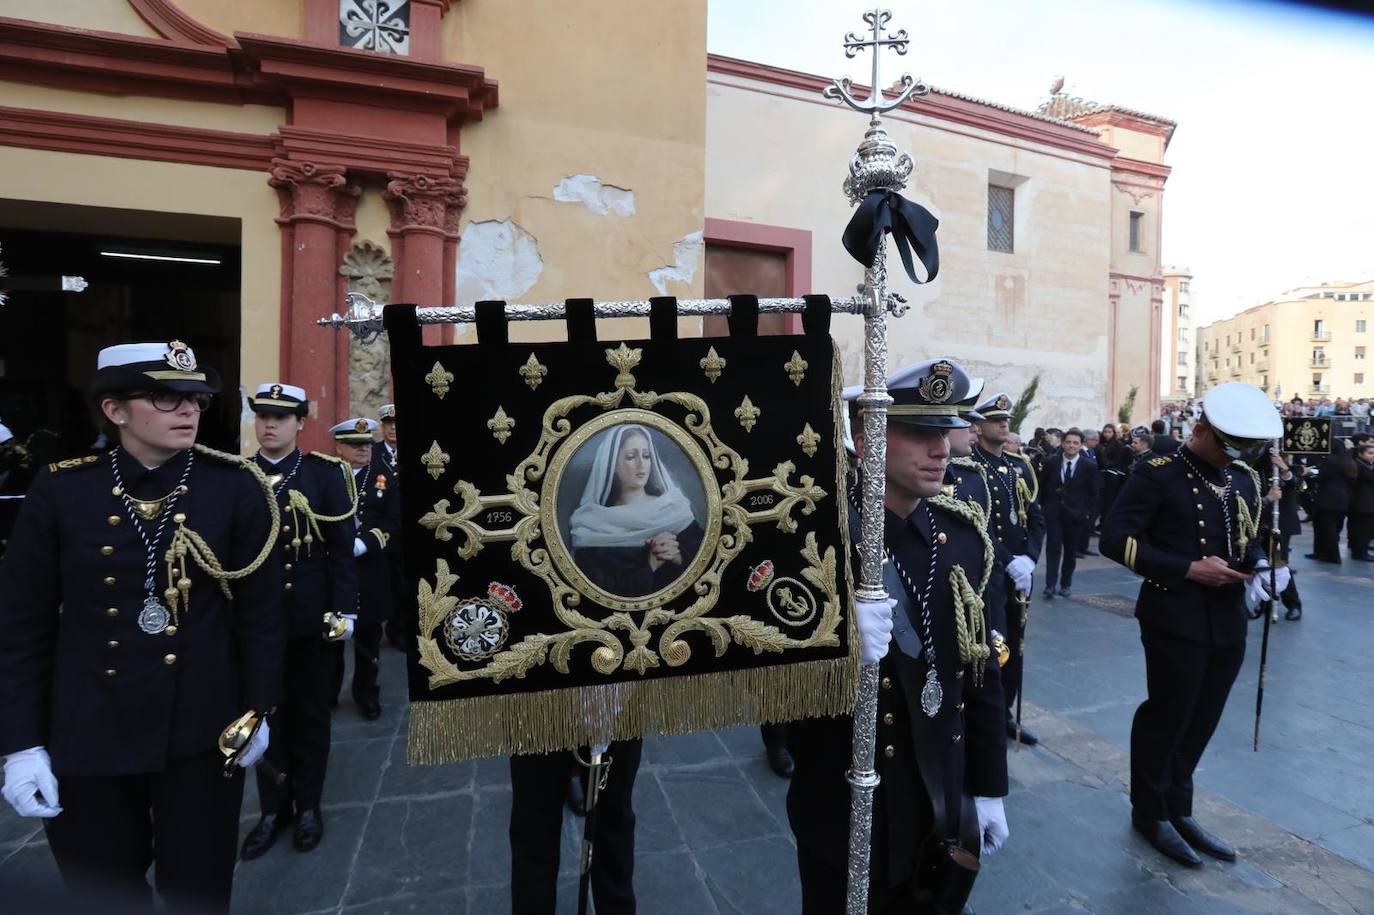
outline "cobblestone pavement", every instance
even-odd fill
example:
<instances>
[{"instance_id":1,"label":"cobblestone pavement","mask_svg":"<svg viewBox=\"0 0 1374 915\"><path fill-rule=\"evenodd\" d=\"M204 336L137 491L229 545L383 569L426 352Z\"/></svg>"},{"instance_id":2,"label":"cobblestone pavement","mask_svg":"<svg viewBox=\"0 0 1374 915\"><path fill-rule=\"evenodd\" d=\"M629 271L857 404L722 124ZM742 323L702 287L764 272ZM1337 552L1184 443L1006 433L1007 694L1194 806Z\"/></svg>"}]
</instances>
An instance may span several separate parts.
<instances>
[{"instance_id":1,"label":"cobblestone pavement","mask_svg":"<svg viewBox=\"0 0 1374 915\"><path fill-rule=\"evenodd\" d=\"M1041 735L1042 746L1011 753L1012 792L1006 803L1012 834L1007 850L986 864L972 900L978 913L1374 913L1374 687L1367 672L1374 599L1374 569L1351 562L1339 567L1296 561L1307 614L1301 623L1279 622L1272 632L1261 751L1251 752L1259 647L1259 622L1225 716L1198 773L1198 818L1239 847L1241 861L1190 871L1162 859L1131 832L1125 787L1130 719L1144 692L1143 659L1131 610L1136 578L1101 559L1081 562L1072 598L1033 603L1024 717ZM502 758L424 769L405 764L404 659L389 648L384 654L383 718L365 723L345 697L338 712L325 803L326 837L315 853L298 854L283 840L265 857L238 867L234 904L236 913L499 913L508 910L508 769ZM784 812L785 783L767 769L756 729L738 728L648 741L634 799L639 822L636 886L643 914L794 913L799 907L794 850ZM5 910L58 879L40 829L4 808L0 818L0 908ZM565 819L560 912L575 909L576 819ZM250 787L244 804L243 830L256 821L256 799Z\"/></svg>"}]
</instances>

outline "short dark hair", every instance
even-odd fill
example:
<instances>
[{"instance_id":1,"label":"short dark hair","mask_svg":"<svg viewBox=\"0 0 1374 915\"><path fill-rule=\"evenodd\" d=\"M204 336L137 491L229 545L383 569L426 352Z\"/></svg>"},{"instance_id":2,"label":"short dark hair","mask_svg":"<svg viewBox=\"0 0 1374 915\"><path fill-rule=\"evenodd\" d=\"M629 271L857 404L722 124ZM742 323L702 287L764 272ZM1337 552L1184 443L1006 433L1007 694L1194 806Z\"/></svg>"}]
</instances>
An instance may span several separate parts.
<instances>
[{"instance_id":1,"label":"short dark hair","mask_svg":"<svg viewBox=\"0 0 1374 915\"><path fill-rule=\"evenodd\" d=\"M1156 419L1151 424L1151 430L1153 434L1163 434L1166 430L1165 422L1161 419Z\"/></svg>"},{"instance_id":2,"label":"short dark hair","mask_svg":"<svg viewBox=\"0 0 1374 915\"><path fill-rule=\"evenodd\" d=\"M1077 436L1081 443L1084 438L1083 432L1077 427L1071 427L1063 432L1062 437L1066 438L1069 436Z\"/></svg>"}]
</instances>

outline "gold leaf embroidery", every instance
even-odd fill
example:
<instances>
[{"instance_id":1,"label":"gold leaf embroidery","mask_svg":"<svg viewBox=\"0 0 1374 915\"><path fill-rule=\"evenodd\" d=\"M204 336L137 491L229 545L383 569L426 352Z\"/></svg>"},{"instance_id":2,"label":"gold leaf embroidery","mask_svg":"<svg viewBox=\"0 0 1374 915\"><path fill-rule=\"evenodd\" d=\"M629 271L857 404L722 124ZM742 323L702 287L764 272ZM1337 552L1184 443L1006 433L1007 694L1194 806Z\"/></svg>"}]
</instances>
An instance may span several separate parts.
<instances>
[{"instance_id":1,"label":"gold leaf embroidery","mask_svg":"<svg viewBox=\"0 0 1374 915\"><path fill-rule=\"evenodd\" d=\"M807 422L802 432L795 438L808 458L815 455L820 441L820 437Z\"/></svg>"},{"instance_id":2,"label":"gold leaf embroidery","mask_svg":"<svg viewBox=\"0 0 1374 915\"><path fill-rule=\"evenodd\" d=\"M751 431L761 413L760 409L753 405L749 397L746 394L740 406L734 410L734 414L747 433Z\"/></svg>"},{"instance_id":3,"label":"gold leaf embroidery","mask_svg":"<svg viewBox=\"0 0 1374 915\"><path fill-rule=\"evenodd\" d=\"M809 365L807 361L801 358L798 352L794 350L792 357L783 365L789 377L797 386L800 386Z\"/></svg>"},{"instance_id":4,"label":"gold leaf embroidery","mask_svg":"<svg viewBox=\"0 0 1374 915\"><path fill-rule=\"evenodd\" d=\"M430 449L421 456L421 461L433 479L438 480L443 473L446 465L450 462L450 456L441 450L436 440L432 442Z\"/></svg>"},{"instance_id":5,"label":"gold leaf embroidery","mask_svg":"<svg viewBox=\"0 0 1374 915\"><path fill-rule=\"evenodd\" d=\"M532 390L536 390L549 370L540 363L533 352L531 352L526 363L519 368L518 372Z\"/></svg>"},{"instance_id":6,"label":"gold leaf embroidery","mask_svg":"<svg viewBox=\"0 0 1374 915\"><path fill-rule=\"evenodd\" d=\"M707 356L702 358L699 363L709 381L713 383L717 381L727 364L727 360L719 356L713 346L709 348Z\"/></svg>"},{"instance_id":7,"label":"gold leaf embroidery","mask_svg":"<svg viewBox=\"0 0 1374 915\"><path fill-rule=\"evenodd\" d=\"M429 384L434 394L442 400L450 389L451 384L454 379L454 375L446 370L437 360L429 373L424 376L424 380Z\"/></svg>"},{"instance_id":8,"label":"gold leaf embroidery","mask_svg":"<svg viewBox=\"0 0 1374 915\"><path fill-rule=\"evenodd\" d=\"M504 444L508 439L515 424L515 420L507 415L502 407L498 405L498 409L493 417L487 421L487 427L492 431L493 435L499 443Z\"/></svg>"}]
</instances>

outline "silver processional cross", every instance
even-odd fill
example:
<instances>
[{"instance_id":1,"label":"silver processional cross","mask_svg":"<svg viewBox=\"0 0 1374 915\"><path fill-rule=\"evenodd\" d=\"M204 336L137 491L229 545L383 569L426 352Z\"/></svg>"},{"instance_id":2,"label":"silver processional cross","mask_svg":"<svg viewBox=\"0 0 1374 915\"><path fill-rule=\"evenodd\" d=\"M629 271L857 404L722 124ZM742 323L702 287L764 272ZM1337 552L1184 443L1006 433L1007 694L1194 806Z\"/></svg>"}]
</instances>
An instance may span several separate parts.
<instances>
[{"instance_id":1,"label":"silver processional cross","mask_svg":"<svg viewBox=\"0 0 1374 915\"><path fill-rule=\"evenodd\" d=\"M880 79L880 53L883 48L890 48L900 55L905 55L909 48L909 38L906 29L885 35L883 30L893 14L888 10L876 9L864 13L863 18L869 25L870 38L864 39L854 32L847 33L844 43L846 57L852 59L862 50L872 51L871 91L867 100L859 101L852 95L852 81L847 75L822 91L826 98L837 98L856 111L877 115L897 108L914 95L926 95L930 88L907 73L901 77L901 90L895 98L889 100L884 96Z\"/></svg>"}]
</instances>

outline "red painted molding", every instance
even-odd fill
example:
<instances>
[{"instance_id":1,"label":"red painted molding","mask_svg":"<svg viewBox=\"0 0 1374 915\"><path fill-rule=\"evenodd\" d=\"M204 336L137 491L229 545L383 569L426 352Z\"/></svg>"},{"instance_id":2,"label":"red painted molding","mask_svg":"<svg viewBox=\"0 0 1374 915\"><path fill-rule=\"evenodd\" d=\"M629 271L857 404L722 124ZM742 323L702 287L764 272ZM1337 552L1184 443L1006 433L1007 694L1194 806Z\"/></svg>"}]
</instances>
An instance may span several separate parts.
<instances>
[{"instance_id":1,"label":"red painted molding","mask_svg":"<svg viewBox=\"0 0 1374 915\"><path fill-rule=\"evenodd\" d=\"M172 0L127 0L139 16L161 35L169 40L224 48L232 43L228 37L203 25L178 8Z\"/></svg>"},{"instance_id":2,"label":"red painted molding","mask_svg":"<svg viewBox=\"0 0 1374 915\"><path fill-rule=\"evenodd\" d=\"M998 133L1037 143L1105 159L1116 156L1116 150L1099 139L1090 131L1056 123L1014 111L933 90L929 95L914 98L903 104L899 110ZM708 56L707 68L708 72L765 82L815 94L818 101L822 90L832 82L822 77L714 54Z\"/></svg>"},{"instance_id":3,"label":"red painted molding","mask_svg":"<svg viewBox=\"0 0 1374 915\"><path fill-rule=\"evenodd\" d=\"M0 145L28 148L195 164L254 170L267 170L275 150L272 137L223 131L0 106Z\"/></svg>"},{"instance_id":4,"label":"red painted molding","mask_svg":"<svg viewBox=\"0 0 1374 915\"><path fill-rule=\"evenodd\" d=\"M414 143L396 139L345 133L329 130L284 125L279 129L278 155L293 159L334 163L355 171L381 176L396 172L450 175L458 178L467 173L468 159L460 155L455 147L445 144Z\"/></svg>"},{"instance_id":5,"label":"red painted molding","mask_svg":"<svg viewBox=\"0 0 1374 915\"><path fill-rule=\"evenodd\" d=\"M1153 178L1167 179L1173 170L1168 165L1130 158L1118 155L1112 162L1112 170L1129 172Z\"/></svg>"}]
</instances>

